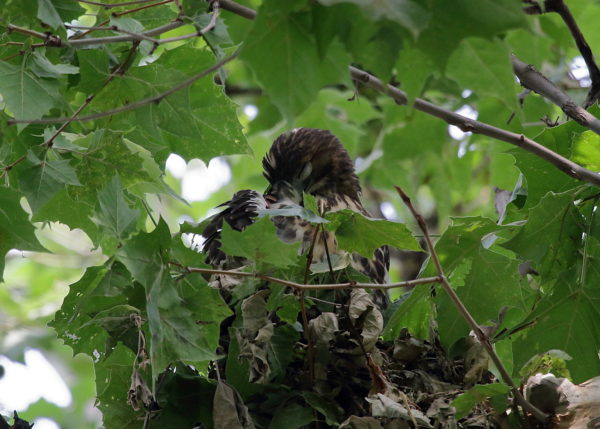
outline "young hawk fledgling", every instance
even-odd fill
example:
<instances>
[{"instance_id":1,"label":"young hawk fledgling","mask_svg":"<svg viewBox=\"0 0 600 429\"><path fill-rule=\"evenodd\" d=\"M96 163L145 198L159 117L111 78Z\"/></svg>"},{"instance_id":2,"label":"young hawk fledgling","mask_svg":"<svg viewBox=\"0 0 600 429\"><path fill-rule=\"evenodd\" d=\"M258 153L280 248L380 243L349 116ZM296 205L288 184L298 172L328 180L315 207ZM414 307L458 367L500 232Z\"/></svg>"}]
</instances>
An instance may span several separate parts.
<instances>
[{"instance_id":1,"label":"young hawk fledgling","mask_svg":"<svg viewBox=\"0 0 600 429\"><path fill-rule=\"evenodd\" d=\"M348 208L369 217L360 200L361 190L351 158L339 140L327 130L300 128L278 136L263 161L264 175L270 184L264 195L248 190L237 192L230 201L223 204L226 208L212 219L202 234L205 238L204 251L207 255L207 262L215 266L222 266L228 261L240 265L240 261L228 260L226 255L220 250L220 232L224 220L234 229L240 231L252 223L260 210L266 207L274 209L303 204L303 192L315 196L319 209L323 212L332 212ZM280 238L288 242L302 241L304 250L308 249L314 238L313 263L326 263L334 255L344 255L348 253L338 248L334 232L320 232L314 239L315 227L302 218L277 216L273 220ZM372 260L355 253L348 256L350 265L377 283L383 284L388 281L389 255L387 245L375 250Z\"/></svg>"}]
</instances>

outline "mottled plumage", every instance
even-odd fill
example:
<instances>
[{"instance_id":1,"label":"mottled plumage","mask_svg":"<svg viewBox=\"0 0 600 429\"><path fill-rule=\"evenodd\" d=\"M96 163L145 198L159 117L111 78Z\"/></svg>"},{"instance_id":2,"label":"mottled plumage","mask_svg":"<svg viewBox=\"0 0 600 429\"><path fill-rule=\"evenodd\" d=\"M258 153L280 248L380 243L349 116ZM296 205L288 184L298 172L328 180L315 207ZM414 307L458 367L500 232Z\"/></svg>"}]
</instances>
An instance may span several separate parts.
<instances>
[{"instance_id":1,"label":"mottled plumage","mask_svg":"<svg viewBox=\"0 0 600 429\"><path fill-rule=\"evenodd\" d=\"M241 231L254 222L258 214L257 211L266 208L267 204L263 196L258 192L251 190L242 190L235 193L231 200L217 206L226 208L213 217L209 223L205 228L202 234L205 240L203 246L203 252L207 255L206 259L206 263L215 266L220 267L227 261L227 257L224 252L220 249L221 245L220 238L223 222L226 221L234 230ZM239 260L230 260L229 268L233 268L232 264L236 266L242 265L243 261Z\"/></svg>"},{"instance_id":2,"label":"mottled plumage","mask_svg":"<svg viewBox=\"0 0 600 429\"><path fill-rule=\"evenodd\" d=\"M352 160L340 141L328 131L316 129L301 128L279 135L262 161L265 178L270 182L264 197L253 191L241 191L235 194L231 201L225 203L226 209L214 217L203 233L206 239L204 250L208 255L207 262L216 265L222 264L226 257L220 249L219 235L224 219L235 229L240 231L253 222L257 209L267 205L271 209L283 208L296 205L303 205L303 192L315 196L320 210L324 212L331 212L347 209L369 216L360 201L361 189ZM377 249L371 260L353 252L348 258L350 265L370 278L377 283L386 283L388 278L389 254L387 245ZM315 233L315 227L305 220L297 217L274 216L273 220L280 238L287 242L303 241L303 249L308 249ZM344 256L348 253L338 248L334 233L321 231L316 238L313 253L313 262L319 263L327 262L327 255Z\"/></svg>"}]
</instances>

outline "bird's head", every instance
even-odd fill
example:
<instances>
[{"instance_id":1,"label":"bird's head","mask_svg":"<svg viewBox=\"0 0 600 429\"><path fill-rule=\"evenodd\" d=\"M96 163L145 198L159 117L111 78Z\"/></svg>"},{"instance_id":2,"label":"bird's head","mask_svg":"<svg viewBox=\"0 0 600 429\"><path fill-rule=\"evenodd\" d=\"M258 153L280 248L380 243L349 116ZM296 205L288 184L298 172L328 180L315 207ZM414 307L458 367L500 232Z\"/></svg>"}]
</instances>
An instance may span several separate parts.
<instances>
[{"instance_id":1,"label":"bird's head","mask_svg":"<svg viewBox=\"0 0 600 429\"><path fill-rule=\"evenodd\" d=\"M342 196L358 201L360 193L360 185L350 156L337 137L325 130L305 128L298 128L279 136L274 142L271 148L263 160L264 175L270 183L265 198L278 201L285 199L297 204L302 204L302 193L304 192L327 199Z\"/></svg>"}]
</instances>

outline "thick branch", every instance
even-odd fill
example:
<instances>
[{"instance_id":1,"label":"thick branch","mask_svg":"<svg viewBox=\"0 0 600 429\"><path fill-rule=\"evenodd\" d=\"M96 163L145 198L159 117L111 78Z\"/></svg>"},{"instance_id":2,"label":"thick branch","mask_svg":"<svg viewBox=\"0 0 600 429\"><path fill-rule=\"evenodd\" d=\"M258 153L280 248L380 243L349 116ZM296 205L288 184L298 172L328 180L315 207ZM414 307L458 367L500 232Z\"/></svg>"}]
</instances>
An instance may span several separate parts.
<instances>
[{"instance_id":1,"label":"thick branch","mask_svg":"<svg viewBox=\"0 0 600 429\"><path fill-rule=\"evenodd\" d=\"M234 277L251 277L279 284L299 290L327 290L356 288L369 289L390 289L402 287L408 287L423 284L429 284L441 281L439 277L429 277L406 281L386 284L349 282L345 283L323 284L304 284L278 278L258 273L199 268L189 267L185 267L176 262L170 262L170 264L177 266L188 272L207 274L214 275L212 274L226 275Z\"/></svg>"},{"instance_id":2,"label":"thick branch","mask_svg":"<svg viewBox=\"0 0 600 429\"><path fill-rule=\"evenodd\" d=\"M81 121L87 121L109 116L133 110L152 103L158 103L165 98L178 91L191 85L198 80L217 70L224 65L237 57L239 51L237 51L229 56L224 58L212 66L195 75L166 91L155 96L151 97L107 111L76 118L67 117L61 118L27 119L13 119L6 122L10 125L21 123L48 124L74 120Z\"/></svg>"},{"instance_id":3,"label":"thick branch","mask_svg":"<svg viewBox=\"0 0 600 429\"><path fill-rule=\"evenodd\" d=\"M541 95L561 108L565 114L583 126L590 129L600 135L600 120L594 116L582 107L578 106L569 96L558 88L549 80L535 69L534 67L523 62L514 56L512 56L512 63L514 71L523 86Z\"/></svg>"},{"instance_id":4,"label":"thick branch","mask_svg":"<svg viewBox=\"0 0 600 429\"><path fill-rule=\"evenodd\" d=\"M405 204L408 207L423 233L429 252L442 286L459 312L476 336L479 342L483 344L490 357L499 371L504 382L512 388L513 394L520 405L526 410L536 417L539 421L545 421L549 416L538 409L526 400L520 392L492 346L487 335L482 330L449 283L440 262L425 221L421 214L417 212L410 199L401 188L395 187L398 193Z\"/></svg>"}]
</instances>

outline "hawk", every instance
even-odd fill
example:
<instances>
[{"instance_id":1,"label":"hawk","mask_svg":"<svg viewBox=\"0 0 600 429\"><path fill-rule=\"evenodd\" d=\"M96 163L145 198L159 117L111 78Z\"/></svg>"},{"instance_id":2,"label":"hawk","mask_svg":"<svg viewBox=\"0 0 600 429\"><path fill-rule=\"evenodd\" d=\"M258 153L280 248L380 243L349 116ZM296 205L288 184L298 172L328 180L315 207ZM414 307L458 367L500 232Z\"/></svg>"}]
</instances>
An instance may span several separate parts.
<instances>
[{"instance_id":1,"label":"hawk","mask_svg":"<svg viewBox=\"0 0 600 429\"><path fill-rule=\"evenodd\" d=\"M203 250L207 255L207 263L221 267L232 263L238 266L243 262L228 257L220 249L220 233L224 220L235 230L241 231L253 222L258 215L258 211L265 208L276 209L303 205L303 193L315 196L320 211L327 212L349 209L370 217L361 200L361 188L352 160L339 139L327 130L298 128L277 137L262 162L265 177L270 184L264 194L249 190L238 191L231 200L221 205L226 208L212 218L202 234L205 239ZM304 250L308 249L314 239L313 262L318 263L327 262L332 255L348 255L343 249L339 249L333 232L319 231L315 237L316 227L300 217L276 216L272 218L279 238L286 242L302 242ZM386 245L376 250L371 260L355 253L349 254L349 264L375 282L381 284L388 282L389 250Z\"/></svg>"}]
</instances>

